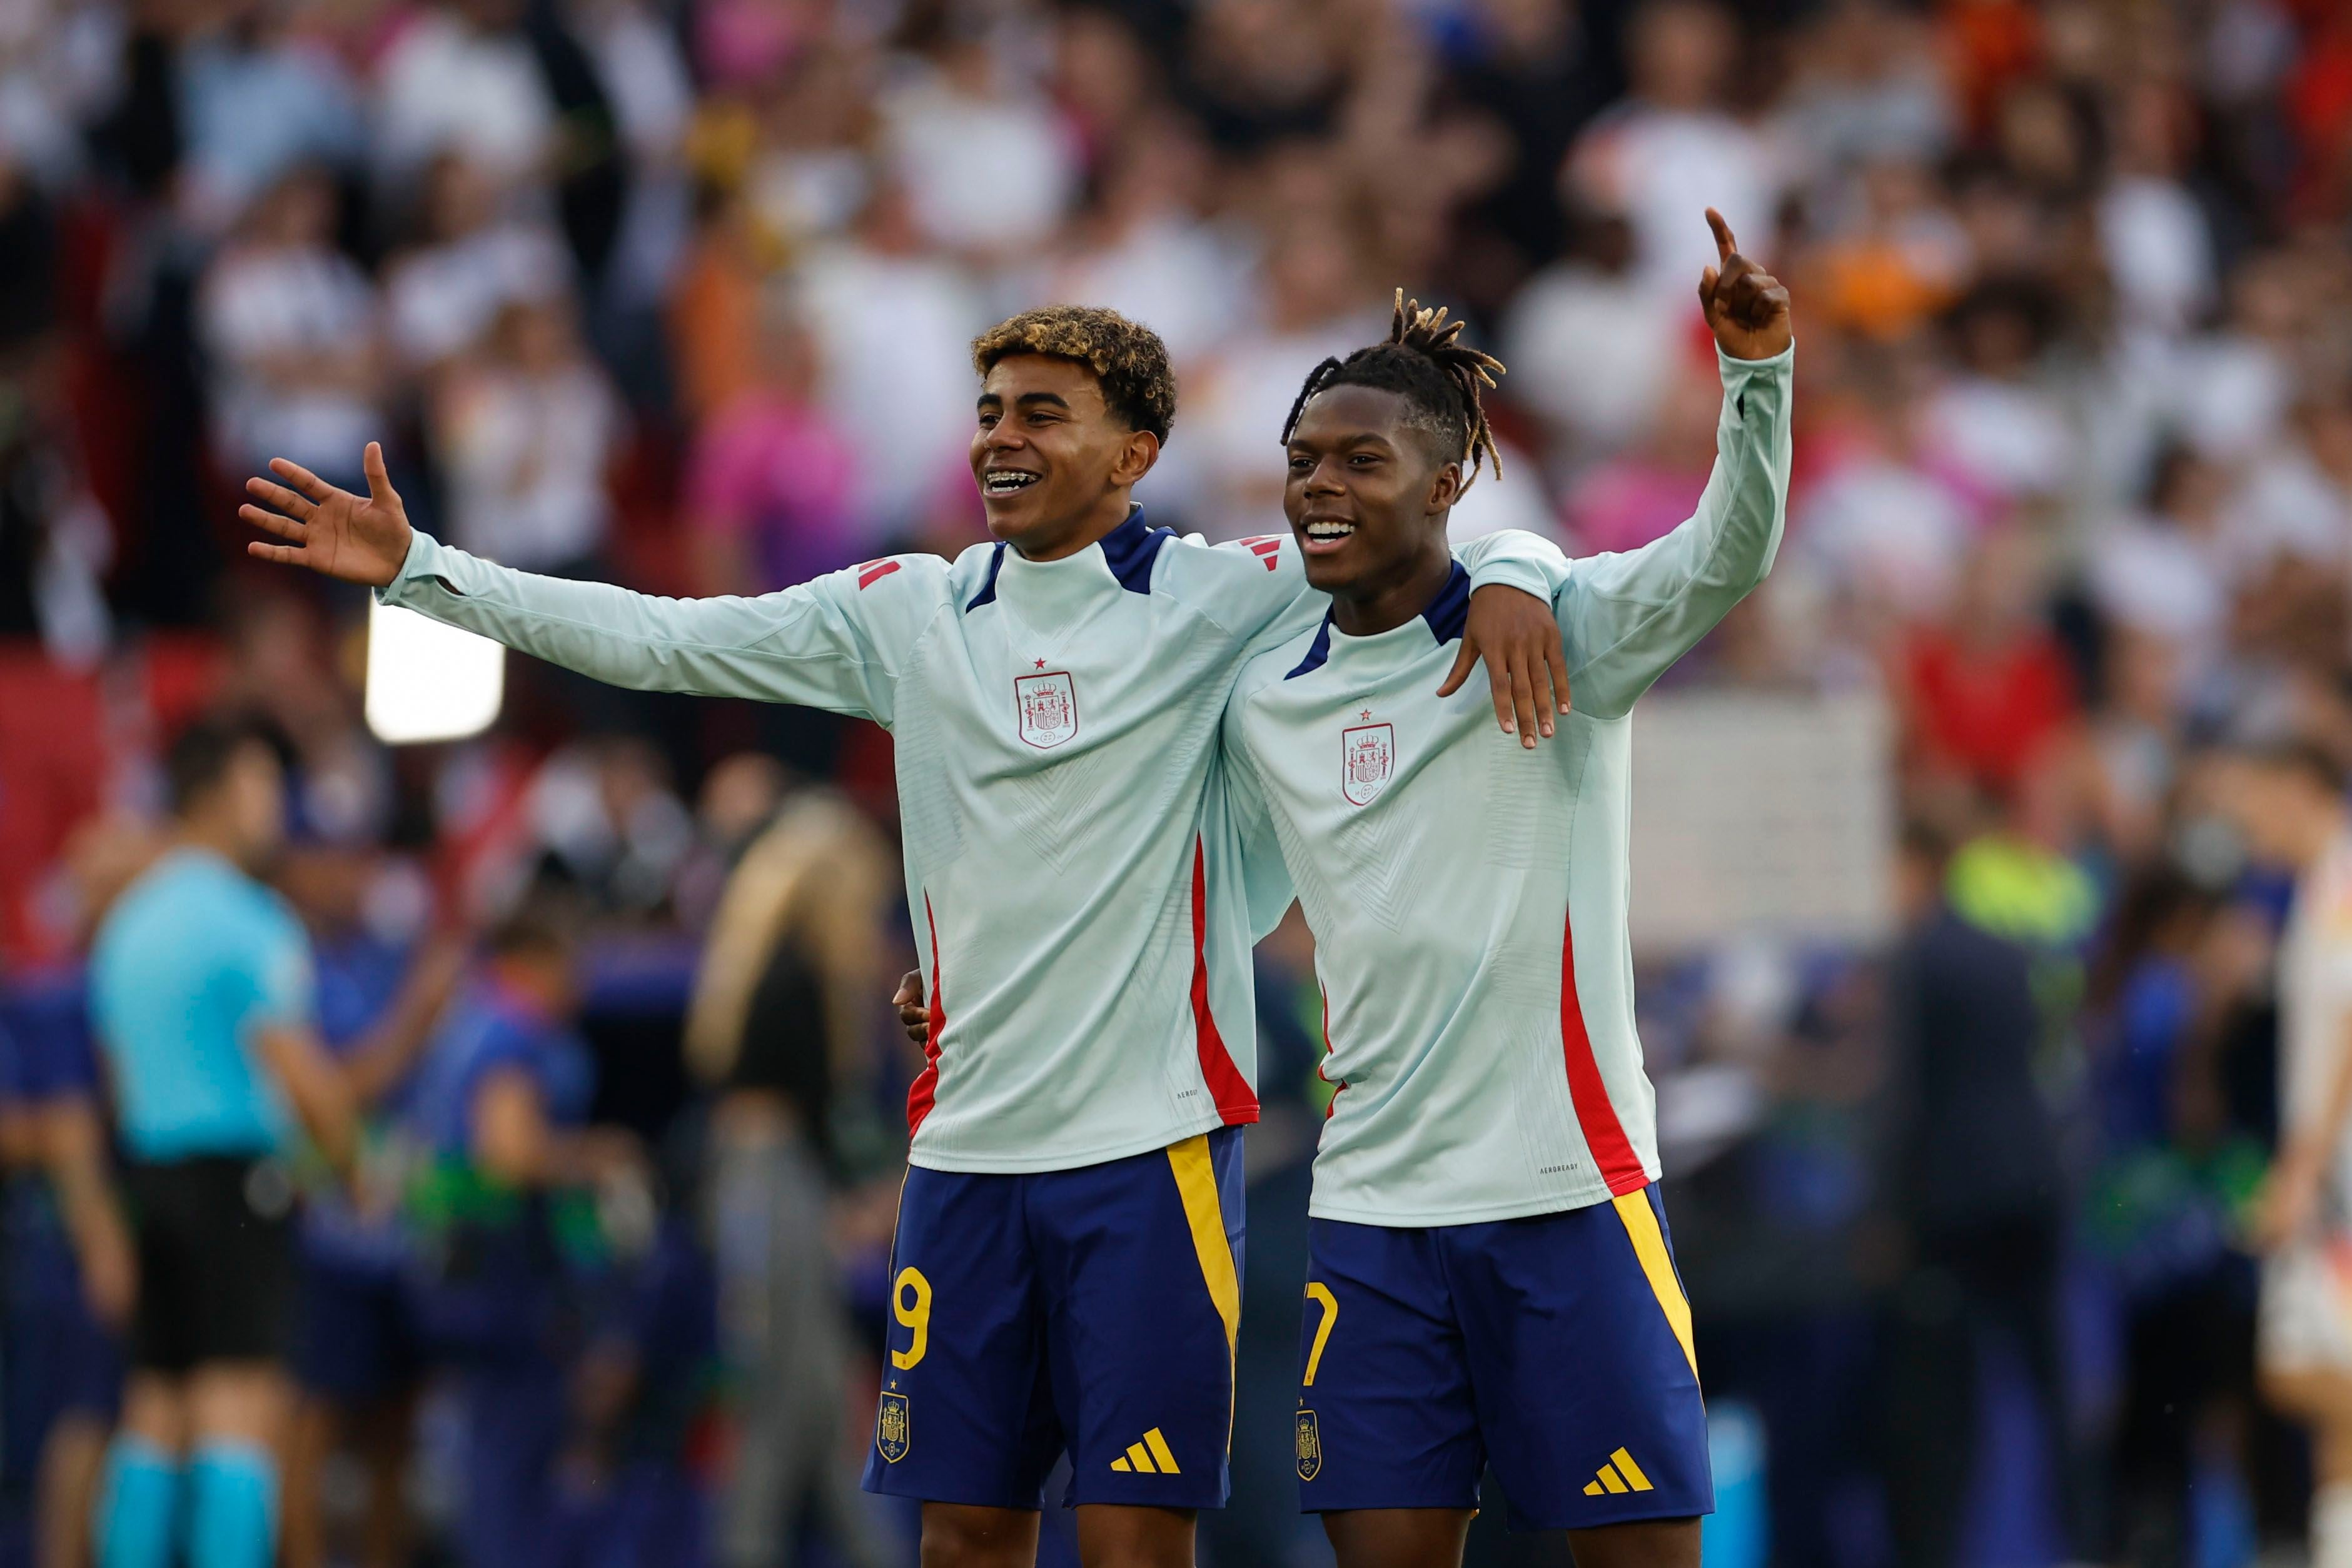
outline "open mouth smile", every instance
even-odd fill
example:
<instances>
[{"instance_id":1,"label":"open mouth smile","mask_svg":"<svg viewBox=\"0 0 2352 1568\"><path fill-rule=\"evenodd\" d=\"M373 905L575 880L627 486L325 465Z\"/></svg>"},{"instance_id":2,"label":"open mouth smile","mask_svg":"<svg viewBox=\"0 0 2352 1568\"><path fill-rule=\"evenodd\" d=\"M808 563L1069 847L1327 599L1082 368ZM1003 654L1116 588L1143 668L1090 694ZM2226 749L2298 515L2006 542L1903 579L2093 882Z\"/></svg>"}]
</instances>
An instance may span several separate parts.
<instances>
[{"instance_id":1,"label":"open mouth smile","mask_svg":"<svg viewBox=\"0 0 2352 1568\"><path fill-rule=\"evenodd\" d=\"M982 486L984 495L991 497L1008 497L1040 481L1042 476L1033 472L1007 468L988 471L982 477Z\"/></svg>"},{"instance_id":2,"label":"open mouth smile","mask_svg":"<svg viewBox=\"0 0 2352 1568\"><path fill-rule=\"evenodd\" d=\"M1300 531L1303 537L1303 547L1307 553L1322 553L1340 548L1356 532L1356 525L1349 520L1335 518L1310 518L1301 523Z\"/></svg>"}]
</instances>

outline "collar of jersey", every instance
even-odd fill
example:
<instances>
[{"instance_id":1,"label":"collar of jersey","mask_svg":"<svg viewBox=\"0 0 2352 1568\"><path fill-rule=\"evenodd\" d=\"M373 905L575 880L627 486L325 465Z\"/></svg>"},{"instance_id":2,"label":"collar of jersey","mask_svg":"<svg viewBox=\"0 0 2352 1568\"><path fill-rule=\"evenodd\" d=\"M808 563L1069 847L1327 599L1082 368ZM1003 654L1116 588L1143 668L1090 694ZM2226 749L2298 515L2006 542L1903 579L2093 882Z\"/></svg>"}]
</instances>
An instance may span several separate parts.
<instances>
[{"instance_id":1,"label":"collar of jersey","mask_svg":"<svg viewBox=\"0 0 2352 1568\"><path fill-rule=\"evenodd\" d=\"M1129 591L1148 595L1150 591L1152 570L1160 550L1172 535L1171 529L1149 527L1140 506L1131 506L1127 517L1094 547L1100 550L1103 562L1118 583ZM982 590L966 604L966 614L996 601L1000 578L1010 549L1003 542L996 544ZM1021 570L1051 570L1087 558L1087 551L1082 550L1059 561L1038 563L1020 558Z\"/></svg>"},{"instance_id":2,"label":"collar of jersey","mask_svg":"<svg viewBox=\"0 0 2352 1568\"><path fill-rule=\"evenodd\" d=\"M1431 638L1441 646L1464 635L1472 588L1468 571L1456 559L1446 582L1418 618ZM1331 612L1328 611L1305 657L1285 678L1297 678L1328 663L1335 639L1343 646L1360 649L1386 646L1403 639L1412 622L1408 622L1386 632L1356 637L1338 631Z\"/></svg>"}]
</instances>

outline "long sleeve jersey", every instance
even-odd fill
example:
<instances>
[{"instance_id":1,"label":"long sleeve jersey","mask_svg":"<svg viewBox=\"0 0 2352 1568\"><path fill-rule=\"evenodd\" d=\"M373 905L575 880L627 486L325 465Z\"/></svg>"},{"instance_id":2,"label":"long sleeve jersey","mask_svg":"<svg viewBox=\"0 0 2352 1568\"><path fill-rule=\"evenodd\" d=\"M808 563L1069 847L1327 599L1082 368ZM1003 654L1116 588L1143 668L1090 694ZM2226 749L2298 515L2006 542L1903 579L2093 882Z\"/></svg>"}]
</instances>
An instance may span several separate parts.
<instances>
[{"instance_id":1,"label":"long sleeve jersey","mask_svg":"<svg viewBox=\"0 0 2352 1568\"><path fill-rule=\"evenodd\" d=\"M1134 513L1099 544L1045 563L998 544L975 546L952 561L920 554L876 559L765 597L677 600L512 571L418 535L384 599L617 685L802 704L875 720L894 733L908 902L931 1007L925 1061L908 1102L913 1164L949 1171L1015 1172L1072 1168L1159 1148L1215 1126L1255 1120L1252 924L1217 740L1221 714L1247 657L1318 623L1328 601L1309 589L1287 536L1206 549L1180 543ZM1468 560L1477 579L1544 595L1565 559L1543 539L1499 535Z\"/></svg>"},{"instance_id":2,"label":"long sleeve jersey","mask_svg":"<svg viewBox=\"0 0 2352 1568\"><path fill-rule=\"evenodd\" d=\"M1253 888L1262 908L1295 891L1315 936L1334 1095L1313 1170L1313 1215L1389 1227L1463 1224L1571 1209L1638 1189L1658 1175L1654 1098L1635 1030L1628 912L1632 708L1642 693L1766 576L1782 532L1789 464L1792 350L1757 362L1725 358L1717 459L1696 516L1647 548L1573 561L1555 589L1575 706L1553 741L1530 751L1480 719L1484 693L1433 695L1456 651L1468 589L1463 565L1423 616L1377 636L1349 637L1326 620L1246 665L1224 722L1235 825L1247 844L1271 840L1290 885Z\"/></svg>"}]
</instances>

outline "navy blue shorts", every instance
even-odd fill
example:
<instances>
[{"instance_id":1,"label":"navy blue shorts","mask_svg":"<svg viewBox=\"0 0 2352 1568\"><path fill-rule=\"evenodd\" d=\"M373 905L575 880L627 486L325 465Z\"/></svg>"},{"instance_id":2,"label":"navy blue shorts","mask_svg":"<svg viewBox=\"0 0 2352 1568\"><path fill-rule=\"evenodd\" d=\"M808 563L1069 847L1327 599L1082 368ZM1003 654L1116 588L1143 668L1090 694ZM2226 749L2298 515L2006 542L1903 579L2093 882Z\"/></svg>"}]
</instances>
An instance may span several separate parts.
<instances>
[{"instance_id":1,"label":"navy blue shorts","mask_svg":"<svg viewBox=\"0 0 2352 1568\"><path fill-rule=\"evenodd\" d=\"M1239 1128L1223 1128L1148 1154L1062 1172L998 1175L910 1169L902 1193L894 1250L887 1365L863 1485L869 1490L939 1502L1036 1510L1048 1472L1066 1450L1074 1467L1066 1505L1108 1503L1192 1509L1222 1506L1227 1495L1244 1214Z\"/></svg>"},{"instance_id":2,"label":"navy blue shorts","mask_svg":"<svg viewBox=\"0 0 2352 1568\"><path fill-rule=\"evenodd\" d=\"M406 1393L421 1382L425 1372L412 1290L404 1274L396 1269L365 1266L310 1251L302 1257L292 1366L302 1388L347 1409L357 1409Z\"/></svg>"},{"instance_id":3,"label":"navy blue shorts","mask_svg":"<svg viewBox=\"0 0 2352 1568\"><path fill-rule=\"evenodd\" d=\"M1712 1483L1689 1320L1655 1186L1579 1210L1494 1222L1419 1229L1315 1219L1295 1440L1304 1511L1475 1507L1481 1470L1491 1462L1506 1494L1512 1530L1579 1529L1712 1512Z\"/></svg>"}]
</instances>

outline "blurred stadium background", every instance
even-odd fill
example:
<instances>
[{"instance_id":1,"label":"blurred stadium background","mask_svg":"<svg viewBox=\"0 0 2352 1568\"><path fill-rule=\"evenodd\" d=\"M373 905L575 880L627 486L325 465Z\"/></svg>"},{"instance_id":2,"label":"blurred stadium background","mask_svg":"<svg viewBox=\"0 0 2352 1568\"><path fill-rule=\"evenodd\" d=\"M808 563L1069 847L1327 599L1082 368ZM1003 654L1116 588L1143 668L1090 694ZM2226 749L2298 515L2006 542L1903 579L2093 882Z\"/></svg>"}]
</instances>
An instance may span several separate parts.
<instances>
[{"instance_id":1,"label":"blurred stadium background","mask_svg":"<svg viewBox=\"0 0 2352 1568\"><path fill-rule=\"evenodd\" d=\"M1637 872L1644 1039L1662 1101L1669 1197L1717 1427L1716 1565L2299 1563L2309 1458L2253 1392L2252 1277L2238 1219L2274 1135L2271 951L2285 894L2205 810L2200 774L2215 746L2303 736L2352 763L2352 8L2326 0L6 0L0 4L0 1026L8 1040L0 1557L79 1562L57 1469L104 1430L111 1375L42 1171L9 1129L92 1090L78 965L94 919L156 847L161 746L200 713L257 713L287 738L299 830L278 882L313 927L330 1033L360 1036L436 930L480 930L549 882L591 908L581 1027L598 1062L594 1116L640 1139L660 1177L651 1216L608 1204L558 1474L550 1559L604 1565L912 1563L908 1519L840 1490L867 1434L911 1053L885 1004L911 952L893 887L888 737L821 715L612 692L539 666L374 640L362 598L245 561L234 486L271 454L347 476L377 435L422 527L508 563L676 593L756 592L887 551L971 543L967 340L1003 312L1055 298L1112 305L1159 328L1180 361L1177 434L1143 495L1158 521L1225 538L1276 524L1278 423L1308 366L1378 335L1393 284L1456 307L1510 366L1495 413L1509 460L1456 523L1540 528L1579 553L1639 545L1686 514L1708 468L1717 384L1692 297L1711 203L1793 290L1803 347L1791 527L1774 578L1645 705ZM1294 1504L1287 1436L1317 1094L1310 952L1294 924L1261 949L1261 1046L1234 1507L1202 1524L1215 1568L1328 1561ZM709 1245L703 1076L761 1030L821 1134L828 1222L808 1232L792 1397L737 1355L729 1249ZM421 1402L320 1407L293 1475L289 1563L443 1561L469 1461L425 1354ZM2030 1028L1952 1027L1915 983L1943 907L2010 944L2040 1003ZM721 1500L759 1489L810 1505L761 1552L718 1527ZM1559 1542L1505 1539L1488 1510L1474 1563L1565 1563ZM310 1301L331 1312L341 1254L320 1221ZM744 1440L781 1408L794 1442Z\"/></svg>"}]
</instances>

